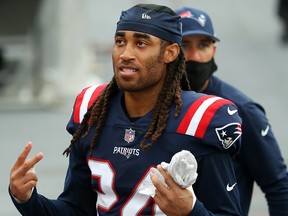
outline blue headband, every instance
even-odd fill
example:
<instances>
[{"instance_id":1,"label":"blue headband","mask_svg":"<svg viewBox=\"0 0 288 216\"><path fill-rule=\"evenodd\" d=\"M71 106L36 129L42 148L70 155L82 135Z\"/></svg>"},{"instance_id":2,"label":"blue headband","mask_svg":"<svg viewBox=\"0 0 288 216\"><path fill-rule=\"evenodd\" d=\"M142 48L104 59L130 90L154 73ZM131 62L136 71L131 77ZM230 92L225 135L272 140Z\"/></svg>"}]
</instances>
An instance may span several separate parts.
<instances>
[{"instance_id":1,"label":"blue headband","mask_svg":"<svg viewBox=\"0 0 288 216\"><path fill-rule=\"evenodd\" d=\"M128 30L141 32L153 35L169 42L176 43L181 47L181 41L182 37L181 32L182 28L181 17L174 13L171 9L164 6L155 5L151 4L140 4L133 7L125 11L123 11L118 22L116 31L123 30Z\"/></svg>"}]
</instances>

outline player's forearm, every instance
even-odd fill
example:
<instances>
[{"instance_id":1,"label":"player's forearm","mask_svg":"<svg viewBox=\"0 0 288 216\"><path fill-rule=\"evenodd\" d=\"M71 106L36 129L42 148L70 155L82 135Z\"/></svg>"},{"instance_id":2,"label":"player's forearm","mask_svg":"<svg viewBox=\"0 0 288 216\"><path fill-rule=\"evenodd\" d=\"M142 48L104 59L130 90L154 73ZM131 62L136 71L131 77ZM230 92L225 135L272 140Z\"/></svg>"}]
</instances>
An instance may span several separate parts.
<instances>
[{"instance_id":1,"label":"player's forearm","mask_svg":"<svg viewBox=\"0 0 288 216\"><path fill-rule=\"evenodd\" d=\"M190 216L212 216L216 215L219 216L221 215L226 216L230 215L228 216L239 216L242 214L235 212L235 214L225 213L222 212L221 214L215 213L213 213L207 210L203 204L198 200L197 200L195 204L193 209L189 215Z\"/></svg>"},{"instance_id":2,"label":"player's forearm","mask_svg":"<svg viewBox=\"0 0 288 216\"><path fill-rule=\"evenodd\" d=\"M45 216L78 216L82 214L75 209L63 202L59 200L51 200L43 196L38 194L36 189L35 189L32 194L31 198L26 202L25 203L21 203L15 199L12 195L9 189L9 193L14 204L18 211L24 216L40 216L38 215Z\"/></svg>"},{"instance_id":3,"label":"player's forearm","mask_svg":"<svg viewBox=\"0 0 288 216\"><path fill-rule=\"evenodd\" d=\"M224 152L220 152L216 153L213 153L206 156L201 159L198 165L204 172L200 173L195 184L194 190L197 198L195 205L190 215L193 216L199 215L203 216L210 215L222 215L237 216L241 215L240 199L239 194L236 178L234 172L232 160L229 154ZM221 199L219 199L219 194L221 194Z\"/></svg>"}]
</instances>

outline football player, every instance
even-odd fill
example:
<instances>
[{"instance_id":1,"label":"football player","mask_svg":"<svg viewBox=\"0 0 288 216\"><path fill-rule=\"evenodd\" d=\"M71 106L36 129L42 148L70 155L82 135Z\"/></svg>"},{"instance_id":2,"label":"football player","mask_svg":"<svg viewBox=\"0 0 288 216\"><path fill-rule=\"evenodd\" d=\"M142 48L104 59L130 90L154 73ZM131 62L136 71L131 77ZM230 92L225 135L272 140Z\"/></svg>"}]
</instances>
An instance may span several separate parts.
<instances>
[{"instance_id":1,"label":"football player","mask_svg":"<svg viewBox=\"0 0 288 216\"><path fill-rule=\"evenodd\" d=\"M151 4L140 4L122 12L116 30L112 55L114 76L108 85L86 87L76 98L71 118L66 128L73 136L70 146L63 152L70 157L64 190L56 200L47 199L36 191L37 175L29 170L43 158L43 153L39 153L30 160L26 160L33 145L29 143L20 155L11 171L10 180L10 194L15 205L22 215L59 215L63 216L96 215L195 215L241 215L238 187L233 166L232 156L238 153L240 147L241 123L235 104L228 100L219 97L181 90L181 80L186 79L184 55L181 46L181 18L168 7ZM174 155L183 150L191 152L197 160L198 168L198 177L192 188L184 188L177 184L168 172L159 165L163 162L169 162ZM146 187L145 183L150 177L155 188L153 196L141 193ZM156 168L164 178L165 184L149 171Z\"/></svg>"}]
</instances>

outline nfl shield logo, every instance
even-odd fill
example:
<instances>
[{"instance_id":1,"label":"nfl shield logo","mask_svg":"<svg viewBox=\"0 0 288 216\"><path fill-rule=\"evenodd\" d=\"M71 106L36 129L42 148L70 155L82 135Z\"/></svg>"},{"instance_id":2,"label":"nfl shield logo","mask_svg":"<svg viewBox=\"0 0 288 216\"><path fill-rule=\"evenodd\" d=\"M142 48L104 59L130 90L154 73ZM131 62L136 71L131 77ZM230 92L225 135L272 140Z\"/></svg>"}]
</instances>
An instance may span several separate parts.
<instances>
[{"instance_id":1,"label":"nfl shield logo","mask_svg":"<svg viewBox=\"0 0 288 216\"><path fill-rule=\"evenodd\" d=\"M124 140L129 143L134 141L135 137L135 130L132 130L131 128L129 129L125 129L125 131Z\"/></svg>"}]
</instances>

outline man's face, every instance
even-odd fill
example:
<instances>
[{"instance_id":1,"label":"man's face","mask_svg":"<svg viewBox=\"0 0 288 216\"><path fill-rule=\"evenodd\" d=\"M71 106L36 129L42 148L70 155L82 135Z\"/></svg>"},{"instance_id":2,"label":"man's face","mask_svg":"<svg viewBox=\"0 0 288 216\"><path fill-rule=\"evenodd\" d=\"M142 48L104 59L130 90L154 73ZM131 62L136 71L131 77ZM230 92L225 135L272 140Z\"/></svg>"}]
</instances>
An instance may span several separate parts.
<instances>
[{"instance_id":1,"label":"man's face","mask_svg":"<svg viewBox=\"0 0 288 216\"><path fill-rule=\"evenodd\" d=\"M186 62L187 61L194 61L204 63L210 61L214 55L216 50L216 47L212 40L213 39L208 36L202 35L187 35L189 36L184 36L182 39L182 46L184 53Z\"/></svg>"},{"instance_id":2,"label":"man's face","mask_svg":"<svg viewBox=\"0 0 288 216\"><path fill-rule=\"evenodd\" d=\"M156 37L151 35L138 32L130 31L119 31L115 33L115 38L112 55L114 75L118 85L121 89L125 91L136 92L146 90L150 90L154 88L162 88L163 84L165 80L166 72L166 65L164 61L163 53L160 48L161 43L160 39Z\"/></svg>"}]
</instances>

